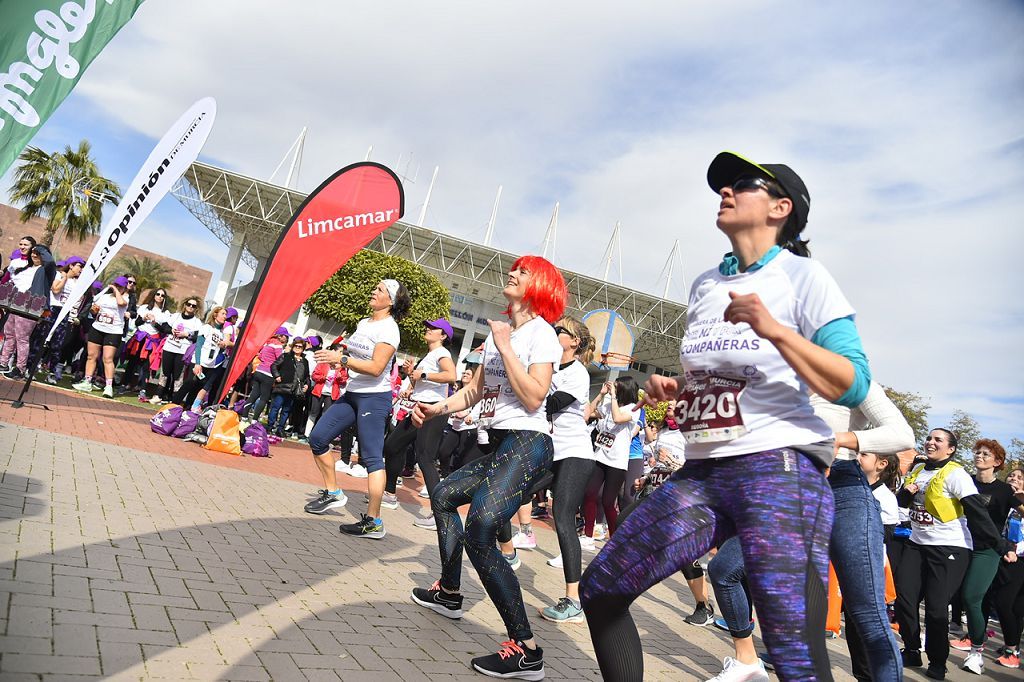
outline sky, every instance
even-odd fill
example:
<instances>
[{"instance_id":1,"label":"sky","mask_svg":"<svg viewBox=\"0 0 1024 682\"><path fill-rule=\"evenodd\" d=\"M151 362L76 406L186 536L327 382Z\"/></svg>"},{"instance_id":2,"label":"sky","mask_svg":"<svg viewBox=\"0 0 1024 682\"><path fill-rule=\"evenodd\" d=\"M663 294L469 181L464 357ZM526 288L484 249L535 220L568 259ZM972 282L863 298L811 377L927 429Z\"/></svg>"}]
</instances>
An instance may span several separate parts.
<instances>
[{"instance_id":1,"label":"sky","mask_svg":"<svg viewBox=\"0 0 1024 682\"><path fill-rule=\"evenodd\" d=\"M209 95L218 99L218 119L200 159L267 180L304 126L308 131L297 187L308 192L334 170L367 157L390 166L405 179L407 220L417 221L434 167L440 168L423 224L458 237L482 240L499 184L503 187L492 245L516 253L539 252L555 201L560 203L555 263L572 271L601 277L605 249L616 221L622 224L623 262L612 264L610 278L661 296L666 257L678 239L682 265L669 286L669 298L685 301L692 278L717 264L729 244L713 225L719 201L706 184L706 166L719 150L734 150L763 163L787 163L804 178L813 200L805 237L857 310L857 320L876 380L929 399L931 424L944 424L956 408L972 414L988 437L1024 437L1024 277L1017 262L1024 235L1024 2L857 3L761 2L612 2L508 3L395 1L387 3L149 0L85 73L76 89L31 142L48 150L89 139L105 175L127 184L162 133L193 101ZM228 250L174 199L167 197L132 242L219 273ZM6 197L10 175L0 179L0 197Z\"/></svg>"}]
</instances>

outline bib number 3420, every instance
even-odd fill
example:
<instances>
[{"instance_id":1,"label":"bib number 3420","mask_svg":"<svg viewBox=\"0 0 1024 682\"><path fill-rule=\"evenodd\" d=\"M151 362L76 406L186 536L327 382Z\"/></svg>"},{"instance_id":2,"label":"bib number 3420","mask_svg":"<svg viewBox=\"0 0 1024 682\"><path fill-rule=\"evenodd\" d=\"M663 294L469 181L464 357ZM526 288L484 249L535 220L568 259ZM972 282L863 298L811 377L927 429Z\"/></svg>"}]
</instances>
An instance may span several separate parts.
<instances>
[{"instance_id":1,"label":"bib number 3420","mask_svg":"<svg viewBox=\"0 0 1024 682\"><path fill-rule=\"evenodd\" d=\"M688 382L685 388L678 398L676 408L676 420L686 441L690 443L704 443L730 441L743 435L749 430L744 424L739 404L739 397L746 385L746 380L711 375Z\"/></svg>"}]
</instances>

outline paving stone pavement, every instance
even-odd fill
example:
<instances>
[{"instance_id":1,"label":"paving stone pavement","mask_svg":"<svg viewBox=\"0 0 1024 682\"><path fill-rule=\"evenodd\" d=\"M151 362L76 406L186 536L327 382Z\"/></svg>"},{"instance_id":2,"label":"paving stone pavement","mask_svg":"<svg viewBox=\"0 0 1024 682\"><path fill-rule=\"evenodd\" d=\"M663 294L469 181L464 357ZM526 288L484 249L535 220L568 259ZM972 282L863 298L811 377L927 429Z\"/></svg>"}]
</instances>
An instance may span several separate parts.
<instances>
[{"instance_id":1,"label":"paving stone pavement","mask_svg":"<svg viewBox=\"0 0 1024 682\"><path fill-rule=\"evenodd\" d=\"M435 534L412 527L413 514L422 511L421 501L407 490L400 510L384 512L388 536L380 542L340 537L336 525L363 510L361 482L349 479L350 506L319 518L300 509L315 489L313 465L299 447L269 460L227 458L231 463L200 461L218 455L166 438L192 453L185 456L166 446L152 453L144 408L121 408L93 397L53 396L63 406L56 413L0 406L0 680L158 679L279 680L481 680L467 665L470 657L493 651L505 635L501 622L466 560L463 583L468 611L461 621L451 621L411 603L409 589L432 582L440 572ZM633 610L645 645L646 680L705 680L716 674L731 648L726 632L683 624L694 603L681 578L672 578L639 599ZM586 625L559 626L532 615L562 593L562 572L544 564L558 549L553 531L538 531L539 551L521 552L523 567L517 572L550 679L592 680L600 677ZM828 641L836 679L851 680L844 642ZM1021 679L1017 671L991 670L993 679ZM112 443L112 431L136 449ZM968 679L958 670L949 679Z\"/></svg>"}]
</instances>

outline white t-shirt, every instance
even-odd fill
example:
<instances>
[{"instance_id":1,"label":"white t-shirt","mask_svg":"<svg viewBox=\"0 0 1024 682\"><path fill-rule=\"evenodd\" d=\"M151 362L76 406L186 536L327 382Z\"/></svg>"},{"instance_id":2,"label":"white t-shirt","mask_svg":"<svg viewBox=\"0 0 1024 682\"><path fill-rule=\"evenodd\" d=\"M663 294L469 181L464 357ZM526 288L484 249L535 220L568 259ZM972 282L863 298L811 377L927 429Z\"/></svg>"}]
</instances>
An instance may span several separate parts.
<instances>
[{"instance_id":1,"label":"white t-shirt","mask_svg":"<svg viewBox=\"0 0 1024 682\"><path fill-rule=\"evenodd\" d=\"M193 316L186 319L182 317L180 313L175 313L170 316L168 323L173 333L168 334L162 351L178 354L184 354L192 342L187 336L199 331L203 324L197 316ZM182 325L186 336L181 338L175 337L173 332L178 325Z\"/></svg>"},{"instance_id":2,"label":"white t-shirt","mask_svg":"<svg viewBox=\"0 0 1024 682\"><path fill-rule=\"evenodd\" d=\"M599 418L597 424L598 432L594 447L597 462L601 462L613 468L624 470L628 469L628 463L633 432L637 426L640 418L640 412L634 410L636 404L620 405L618 410L627 412L630 416L630 420L623 423L615 423L612 414L610 401L606 401L598 409Z\"/></svg>"},{"instance_id":3,"label":"white t-shirt","mask_svg":"<svg viewBox=\"0 0 1024 682\"><path fill-rule=\"evenodd\" d=\"M551 433L554 449L554 462L571 457L593 460L595 456L590 437L590 431L584 420L584 408L590 400L590 376L581 362L575 360L566 368L554 371L550 391L554 393L560 391L573 396L574 401L563 410L555 414L551 421Z\"/></svg>"},{"instance_id":4,"label":"white t-shirt","mask_svg":"<svg viewBox=\"0 0 1024 682\"><path fill-rule=\"evenodd\" d=\"M108 291L93 299L93 304L99 306L99 311L95 314L92 328L103 333L122 334L124 330L124 315L127 308L127 302L122 306L118 305L115 295Z\"/></svg>"},{"instance_id":5,"label":"white t-shirt","mask_svg":"<svg viewBox=\"0 0 1024 682\"><path fill-rule=\"evenodd\" d=\"M477 422L479 418L481 404L478 403L471 408L469 415L470 419L470 423L466 423L465 419L457 417L454 413L449 419L449 423L453 431L458 432L472 430L478 428Z\"/></svg>"},{"instance_id":6,"label":"white t-shirt","mask_svg":"<svg viewBox=\"0 0 1024 682\"><path fill-rule=\"evenodd\" d=\"M480 418L483 426L490 428L513 429L550 433L544 402L534 411L527 411L516 395L509 381L503 360L495 345L490 333L485 342L483 351L484 389ZM527 371L531 365L545 363L557 367L561 359L562 349L552 326L537 316L511 332L511 348Z\"/></svg>"},{"instance_id":7,"label":"white t-shirt","mask_svg":"<svg viewBox=\"0 0 1024 682\"><path fill-rule=\"evenodd\" d=\"M26 269L16 273L12 270L11 279L12 283L17 291L22 292L27 292L31 288L36 271L42 266L30 266Z\"/></svg>"},{"instance_id":8,"label":"white t-shirt","mask_svg":"<svg viewBox=\"0 0 1024 682\"><path fill-rule=\"evenodd\" d=\"M686 445L685 440L681 432L676 429L670 429L666 427L659 430L657 438L654 444L654 449L656 456L661 449L668 451L670 457L681 466L685 462L686 456Z\"/></svg>"},{"instance_id":9,"label":"white t-shirt","mask_svg":"<svg viewBox=\"0 0 1024 682\"><path fill-rule=\"evenodd\" d=\"M973 543L965 515L948 522L941 522L928 513L925 506L925 494L929 481L942 469L926 470L920 465L921 470L914 482L919 489L913 500L910 513L911 523L911 541L923 545L957 546L973 550ZM978 494L978 490L970 476L963 468L957 467L950 471L943 482L944 491L949 496L956 499Z\"/></svg>"},{"instance_id":10,"label":"white t-shirt","mask_svg":"<svg viewBox=\"0 0 1024 682\"><path fill-rule=\"evenodd\" d=\"M400 344L400 332L397 322L389 316L377 321L366 318L360 320L354 333L346 339L347 353L351 358L362 360L371 360L377 343L385 343L393 347L396 352ZM390 363L387 363L379 376L365 375L349 368L348 392L367 393L391 392Z\"/></svg>"},{"instance_id":11,"label":"white t-shirt","mask_svg":"<svg viewBox=\"0 0 1024 682\"><path fill-rule=\"evenodd\" d=\"M410 398L418 402L435 403L444 400L448 394L448 385L427 380L425 376L417 381ZM427 374L436 374L441 372L440 360L444 358L452 359L450 351L442 346L430 351L415 367Z\"/></svg>"},{"instance_id":12,"label":"white t-shirt","mask_svg":"<svg viewBox=\"0 0 1024 682\"><path fill-rule=\"evenodd\" d=\"M873 489L873 495L879 503L881 512L881 517L883 525L897 525L901 522L898 503L895 495L886 485L881 485Z\"/></svg>"},{"instance_id":13,"label":"white t-shirt","mask_svg":"<svg viewBox=\"0 0 1024 682\"><path fill-rule=\"evenodd\" d=\"M54 281L54 284L65 279L65 285L59 294L54 294L51 287L50 293L50 305L56 307L63 307L69 297L71 281L67 281L67 274L59 271L57 271Z\"/></svg>"},{"instance_id":14,"label":"white t-shirt","mask_svg":"<svg viewBox=\"0 0 1024 682\"><path fill-rule=\"evenodd\" d=\"M154 334L158 332L157 326L168 320L170 316L168 311L146 305L138 307L137 316L143 319L144 322L137 327L137 330L142 331L148 334ZM153 315L153 322L149 322L145 320L148 315Z\"/></svg>"},{"instance_id":15,"label":"white t-shirt","mask_svg":"<svg viewBox=\"0 0 1024 682\"><path fill-rule=\"evenodd\" d=\"M223 328L219 329L210 324L204 324L199 331L199 336L203 337L203 342L199 356L194 359L204 368L214 368L220 366L223 362L225 358L223 351L219 344L226 338Z\"/></svg>"},{"instance_id":16,"label":"white t-shirt","mask_svg":"<svg viewBox=\"0 0 1024 682\"><path fill-rule=\"evenodd\" d=\"M834 280L820 263L783 251L758 270L726 276L714 268L695 280L690 294L686 334L679 350L687 388L681 395L675 418L687 442L687 458L704 459L755 453L787 446L811 444L832 438L832 431L812 410L805 385L770 342L757 336L747 323L737 325L724 321L724 312L731 301L729 293L747 294L756 293L777 322L809 339L828 322L855 314Z\"/></svg>"}]
</instances>

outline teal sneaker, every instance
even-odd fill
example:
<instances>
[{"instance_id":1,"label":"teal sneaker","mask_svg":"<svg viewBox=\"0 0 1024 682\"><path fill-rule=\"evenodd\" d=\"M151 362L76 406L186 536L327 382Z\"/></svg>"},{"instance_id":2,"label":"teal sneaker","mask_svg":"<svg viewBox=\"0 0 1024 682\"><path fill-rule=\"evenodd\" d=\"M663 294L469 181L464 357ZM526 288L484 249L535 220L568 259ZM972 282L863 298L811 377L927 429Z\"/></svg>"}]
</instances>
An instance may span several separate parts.
<instances>
[{"instance_id":1,"label":"teal sneaker","mask_svg":"<svg viewBox=\"0 0 1024 682\"><path fill-rule=\"evenodd\" d=\"M514 572L521 567L521 561L518 556L514 551L511 555L502 554L503 557L507 562Z\"/></svg>"},{"instance_id":2,"label":"teal sneaker","mask_svg":"<svg viewBox=\"0 0 1024 682\"><path fill-rule=\"evenodd\" d=\"M542 617L547 620L558 623L584 623L585 617L582 608L574 605L570 599L564 597L559 599L556 605L544 608L541 612Z\"/></svg>"},{"instance_id":3,"label":"teal sneaker","mask_svg":"<svg viewBox=\"0 0 1024 682\"><path fill-rule=\"evenodd\" d=\"M343 533L352 536L375 539L381 539L385 537L386 533L383 523L376 521L368 515L363 514L358 522L351 524L340 524L339 530Z\"/></svg>"}]
</instances>

